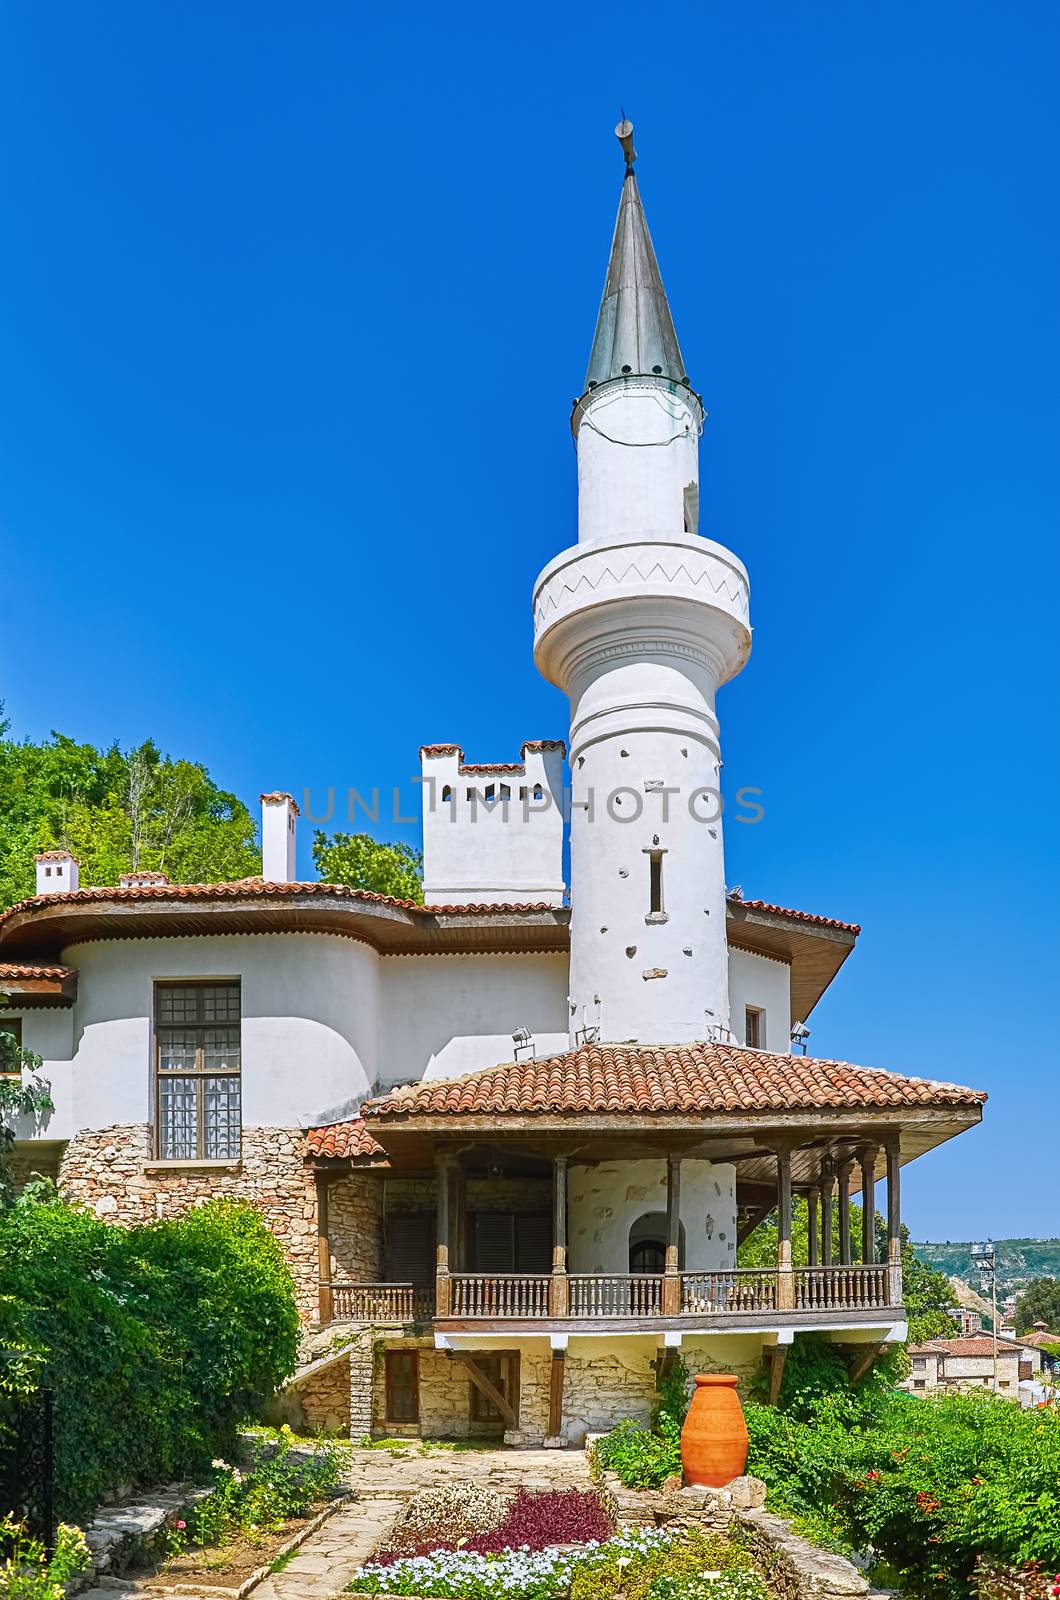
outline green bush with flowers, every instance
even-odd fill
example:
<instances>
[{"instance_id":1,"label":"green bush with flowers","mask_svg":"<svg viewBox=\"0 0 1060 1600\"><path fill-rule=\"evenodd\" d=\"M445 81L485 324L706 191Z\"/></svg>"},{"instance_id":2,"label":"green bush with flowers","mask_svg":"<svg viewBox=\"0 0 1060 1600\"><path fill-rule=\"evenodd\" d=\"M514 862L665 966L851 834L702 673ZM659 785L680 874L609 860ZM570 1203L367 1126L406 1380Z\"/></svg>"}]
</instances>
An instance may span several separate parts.
<instances>
[{"instance_id":1,"label":"green bush with flowers","mask_svg":"<svg viewBox=\"0 0 1060 1600\"><path fill-rule=\"evenodd\" d=\"M79 1528L60 1523L53 1552L49 1555L42 1544L28 1535L24 1527L10 1516L0 1517L0 1597L4 1600L62 1600L69 1580L88 1566L90 1554L84 1535Z\"/></svg>"},{"instance_id":2,"label":"green bush with flowers","mask_svg":"<svg viewBox=\"0 0 1060 1600\"><path fill-rule=\"evenodd\" d=\"M342 1480L349 1465L349 1450L328 1439L317 1442L311 1453L298 1449L291 1428L282 1426L272 1439L263 1438L252 1443L250 1464L242 1468L218 1456L211 1461L214 1489L183 1516L173 1519L162 1534L159 1554L173 1558L195 1549L222 1546L236 1534L254 1544L281 1530L288 1521L302 1516L333 1493Z\"/></svg>"},{"instance_id":3,"label":"green bush with flowers","mask_svg":"<svg viewBox=\"0 0 1060 1600\"><path fill-rule=\"evenodd\" d=\"M976 1560L986 1557L1007 1568L1050 1574L1060 1571L1060 1412L1053 1408L1023 1410L1011 1401L984 1393L923 1399L892 1393L861 1409L840 1393L813 1398L799 1413L751 1403L745 1408L751 1443L748 1470L767 1481L770 1508L796 1517L796 1527L827 1544L873 1553L905 1594L937 1600L962 1600L975 1591Z\"/></svg>"},{"instance_id":4,"label":"green bush with flowers","mask_svg":"<svg viewBox=\"0 0 1060 1600\"><path fill-rule=\"evenodd\" d=\"M172 1480L204 1471L213 1457L233 1449L239 1422L256 1414L297 1363L298 1322L292 1280L278 1244L255 1209L231 1200L213 1201L177 1217L130 1229L109 1224L36 1188L0 1213L0 1347L23 1352L20 1383L0 1388L0 1447L23 1395L37 1387L49 1387L55 1396L56 1509L65 1518L82 1519L119 1486Z\"/></svg>"}]
</instances>

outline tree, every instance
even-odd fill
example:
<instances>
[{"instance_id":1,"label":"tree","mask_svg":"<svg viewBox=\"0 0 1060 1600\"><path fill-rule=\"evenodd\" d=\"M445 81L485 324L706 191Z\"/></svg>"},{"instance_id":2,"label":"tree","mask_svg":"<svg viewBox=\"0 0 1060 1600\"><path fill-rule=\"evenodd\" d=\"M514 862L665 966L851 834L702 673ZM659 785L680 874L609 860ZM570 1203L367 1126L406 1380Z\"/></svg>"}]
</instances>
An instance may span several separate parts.
<instances>
[{"instance_id":1,"label":"tree","mask_svg":"<svg viewBox=\"0 0 1060 1600\"><path fill-rule=\"evenodd\" d=\"M952 1313L960 1305L947 1275L924 1264L914 1255L907 1228L902 1223L900 1233L904 1302L908 1317L910 1343L920 1343L929 1338L951 1338L960 1331ZM760 1224L738 1248L739 1267L767 1269L775 1267L777 1259L777 1220L775 1213ZM794 1198L792 1220L792 1259L795 1266L806 1265L808 1260L808 1211L806 1199L799 1194ZM850 1209L852 1257L856 1263L861 1259L861 1207L853 1204ZM875 1215L876 1254L878 1261L887 1261L887 1226L885 1220L878 1211ZM833 1248L838 1240L838 1202L834 1200L832 1228Z\"/></svg>"},{"instance_id":2,"label":"tree","mask_svg":"<svg viewBox=\"0 0 1060 1600\"><path fill-rule=\"evenodd\" d=\"M1037 1321L1044 1322L1049 1330L1053 1332L1060 1330L1060 1279L1045 1277L1032 1282L1018 1298L1015 1313L1015 1323L1017 1334L1027 1333Z\"/></svg>"},{"instance_id":3,"label":"tree","mask_svg":"<svg viewBox=\"0 0 1060 1600\"><path fill-rule=\"evenodd\" d=\"M394 898L423 903L422 854L405 843L383 843L366 834L346 834L338 832L331 836L318 829L314 834L313 859L322 881L345 885Z\"/></svg>"},{"instance_id":4,"label":"tree","mask_svg":"<svg viewBox=\"0 0 1060 1600\"><path fill-rule=\"evenodd\" d=\"M0 907L34 895L34 853L56 847L69 848L80 862L83 885L114 885L125 871L148 868L164 871L176 882L229 881L261 872L254 817L236 796L219 788L202 764L168 758L149 739L126 753L115 743L103 751L58 733L39 743L11 740L7 722L0 719Z\"/></svg>"},{"instance_id":5,"label":"tree","mask_svg":"<svg viewBox=\"0 0 1060 1600\"><path fill-rule=\"evenodd\" d=\"M0 1024L0 1208L10 1204L14 1197L12 1162L15 1140L15 1125L19 1119L30 1118L36 1122L53 1109L49 1084L38 1075L42 1062L40 1057L22 1048L11 1029ZM6 997L0 997L0 1005L7 1004Z\"/></svg>"}]
</instances>

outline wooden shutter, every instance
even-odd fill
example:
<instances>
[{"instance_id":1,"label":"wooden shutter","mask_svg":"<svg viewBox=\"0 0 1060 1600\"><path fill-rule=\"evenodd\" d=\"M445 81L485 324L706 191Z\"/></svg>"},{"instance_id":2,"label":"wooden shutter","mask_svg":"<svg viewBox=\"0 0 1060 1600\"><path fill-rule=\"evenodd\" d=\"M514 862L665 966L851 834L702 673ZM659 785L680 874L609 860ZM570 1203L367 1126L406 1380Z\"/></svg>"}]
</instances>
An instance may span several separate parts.
<instances>
[{"instance_id":1,"label":"wooden shutter","mask_svg":"<svg viewBox=\"0 0 1060 1600\"><path fill-rule=\"evenodd\" d=\"M549 1273L552 1268L552 1218L546 1214L526 1214L515 1217L515 1271L533 1274Z\"/></svg>"},{"instance_id":2,"label":"wooden shutter","mask_svg":"<svg viewBox=\"0 0 1060 1600\"><path fill-rule=\"evenodd\" d=\"M419 1293L429 1293L433 1290L436 1258L435 1243L435 1217L430 1213L414 1213L390 1217L387 1226L387 1249L386 1280L392 1282L411 1282Z\"/></svg>"},{"instance_id":3,"label":"wooden shutter","mask_svg":"<svg viewBox=\"0 0 1060 1600\"><path fill-rule=\"evenodd\" d=\"M515 1218L509 1213L478 1212L474 1214L474 1232L475 1271L481 1273L509 1273L516 1270L515 1240Z\"/></svg>"}]
</instances>

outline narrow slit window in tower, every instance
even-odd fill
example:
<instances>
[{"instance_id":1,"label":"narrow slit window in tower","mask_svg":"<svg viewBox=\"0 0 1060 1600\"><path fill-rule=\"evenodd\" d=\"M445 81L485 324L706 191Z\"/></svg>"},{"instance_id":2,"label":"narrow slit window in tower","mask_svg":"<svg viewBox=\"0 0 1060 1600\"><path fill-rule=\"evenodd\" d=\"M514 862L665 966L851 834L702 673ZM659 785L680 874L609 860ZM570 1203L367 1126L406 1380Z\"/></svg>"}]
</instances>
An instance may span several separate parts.
<instances>
[{"instance_id":1,"label":"narrow slit window in tower","mask_svg":"<svg viewBox=\"0 0 1060 1600\"><path fill-rule=\"evenodd\" d=\"M663 864L661 852L651 852L649 856L650 872L650 903L649 914L653 916L661 915L664 911L663 898Z\"/></svg>"}]
</instances>

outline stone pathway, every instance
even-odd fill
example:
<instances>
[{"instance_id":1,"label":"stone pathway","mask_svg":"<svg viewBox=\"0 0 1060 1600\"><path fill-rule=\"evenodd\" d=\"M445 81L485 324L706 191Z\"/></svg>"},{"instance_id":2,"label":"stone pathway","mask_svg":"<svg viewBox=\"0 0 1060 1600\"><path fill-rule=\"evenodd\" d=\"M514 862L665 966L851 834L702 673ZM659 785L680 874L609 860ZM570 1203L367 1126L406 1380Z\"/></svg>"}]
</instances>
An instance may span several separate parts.
<instances>
[{"instance_id":1,"label":"stone pathway","mask_svg":"<svg viewBox=\"0 0 1060 1600\"><path fill-rule=\"evenodd\" d=\"M405 1501L426 1488L468 1480L504 1489L560 1489L589 1486L591 1482L585 1453L577 1450L504 1449L463 1451L411 1449L404 1451L353 1449L349 1482L355 1498L345 1504L299 1547L282 1570L264 1579L247 1600L330 1600L342 1592L354 1572L381 1543ZM159 1600L159 1589L111 1578L81 1593L77 1600ZM217 1591L204 1588L201 1600L217 1600ZM189 1585L179 1600L197 1600Z\"/></svg>"}]
</instances>

